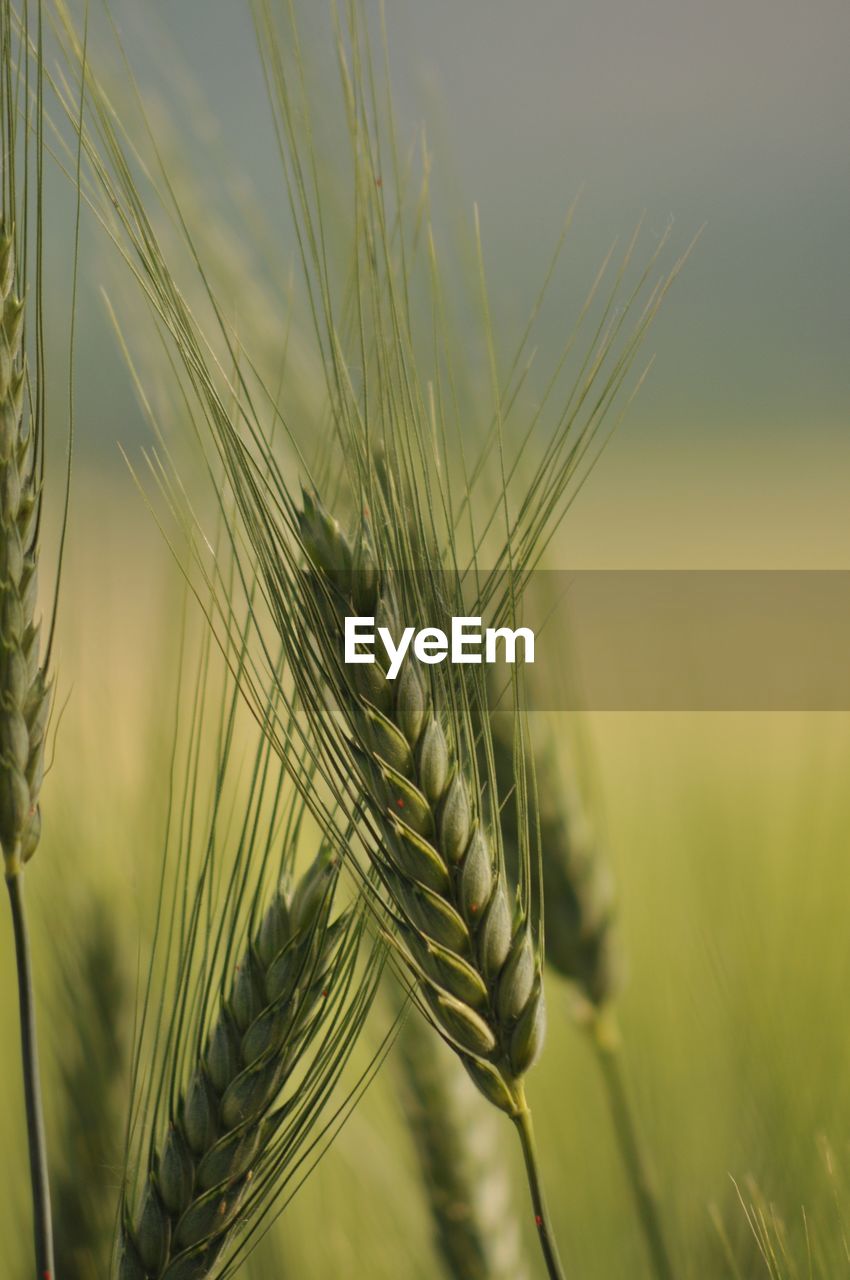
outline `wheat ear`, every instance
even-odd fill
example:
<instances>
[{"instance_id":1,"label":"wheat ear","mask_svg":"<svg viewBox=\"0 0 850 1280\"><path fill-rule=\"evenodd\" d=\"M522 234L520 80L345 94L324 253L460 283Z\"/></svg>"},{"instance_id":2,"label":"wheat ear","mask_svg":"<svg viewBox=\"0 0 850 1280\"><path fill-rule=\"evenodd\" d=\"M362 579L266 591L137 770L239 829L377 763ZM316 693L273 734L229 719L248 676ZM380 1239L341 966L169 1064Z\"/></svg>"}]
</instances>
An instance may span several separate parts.
<instances>
[{"instance_id":1,"label":"wheat ear","mask_svg":"<svg viewBox=\"0 0 850 1280\"><path fill-rule=\"evenodd\" d=\"M483 806L470 781L473 769L464 758L452 716L440 704L436 687L429 693L414 662L407 659L394 683L378 663L354 666L361 687L343 702L356 738L352 758L383 840L369 849L397 914L403 958L415 976L429 1019L454 1049L480 1092L514 1119L523 1146L541 1245L551 1276L562 1275L538 1176L523 1078L540 1053L545 1033L545 1010L540 960L527 912L519 906L512 911L504 864L485 824ZM303 545L321 580L317 593L329 607L319 609L332 647L337 648L343 614L374 615L397 636L399 629L391 586L374 561L365 528L354 547L315 495L305 493L299 519Z\"/></svg>"},{"instance_id":2,"label":"wheat ear","mask_svg":"<svg viewBox=\"0 0 850 1280\"><path fill-rule=\"evenodd\" d=\"M208 1033L205 1048L179 1096L163 1141L151 1144L148 1172L135 1213L123 1215L118 1265L118 1280L202 1280L211 1275L239 1226L240 1209L250 1192L254 1169L280 1120L275 1105L298 1059L299 1050L323 1004L343 929L327 921L338 864L336 856L324 850L296 885L291 897L279 891L241 958Z\"/></svg>"},{"instance_id":3,"label":"wheat ear","mask_svg":"<svg viewBox=\"0 0 850 1280\"><path fill-rule=\"evenodd\" d=\"M0 835L7 879L15 878L34 852L40 836L39 796L43 774L45 737L50 704L49 690L44 670L40 667L39 628L34 620L37 586L39 482L34 434L24 419L26 368L22 348L24 305L15 288L15 246L13 232L0 225L0 303L2 307L2 339L0 343Z\"/></svg>"},{"instance_id":4,"label":"wheat ear","mask_svg":"<svg viewBox=\"0 0 850 1280\"><path fill-rule=\"evenodd\" d=\"M673 1280L675 1274L663 1225L663 1216L650 1160L632 1105L622 1059L622 1041L612 1006L622 981L621 950L617 930L613 878L600 850L576 782L562 778L551 741L535 751L528 747L527 769L537 779L531 802L540 837L547 963L579 991L578 1020L587 1029L604 1084L618 1145L657 1280ZM519 838L515 799L511 794L514 745L508 717L497 712L491 718L493 757L501 794L508 796L502 810L502 828L507 866L515 872L519 857Z\"/></svg>"},{"instance_id":5,"label":"wheat ear","mask_svg":"<svg viewBox=\"0 0 850 1280\"><path fill-rule=\"evenodd\" d=\"M404 1022L397 1039L397 1075L406 1118L414 1141L423 1188L427 1199L435 1243L449 1280L526 1280L528 1273L522 1257L520 1224L513 1211L511 1185L500 1149L494 1116L451 1055L415 1009Z\"/></svg>"},{"instance_id":6,"label":"wheat ear","mask_svg":"<svg viewBox=\"0 0 850 1280\"><path fill-rule=\"evenodd\" d=\"M33 1201L36 1273L41 1280L54 1274L48 1170L40 1090L30 952L22 889L22 868L33 855L40 836L39 795L43 773L45 737L50 705L49 688L40 660L39 628L34 621L37 582L39 487L39 459L34 421L25 416L26 363L23 351L24 304L16 289L15 235L10 225L0 223L0 534L0 841L13 921L18 977L22 1060ZM3 8L4 61L7 56L9 9Z\"/></svg>"},{"instance_id":7,"label":"wheat ear","mask_svg":"<svg viewBox=\"0 0 850 1280\"><path fill-rule=\"evenodd\" d=\"M536 782L529 798L531 827L538 830L542 859L542 878L545 924L545 959L552 969L569 981L579 995L582 1014L589 1016L609 1005L620 989L622 978L621 950L617 927L614 880L600 850L576 781L563 776L551 740L533 748L529 742L526 748L526 769ZM496 710L490 720L494 767L502 803L501 827L509 879L517 879L520 856L520 837L514 786L514 736L511 716Z\"/></svg>"}]
</instances>

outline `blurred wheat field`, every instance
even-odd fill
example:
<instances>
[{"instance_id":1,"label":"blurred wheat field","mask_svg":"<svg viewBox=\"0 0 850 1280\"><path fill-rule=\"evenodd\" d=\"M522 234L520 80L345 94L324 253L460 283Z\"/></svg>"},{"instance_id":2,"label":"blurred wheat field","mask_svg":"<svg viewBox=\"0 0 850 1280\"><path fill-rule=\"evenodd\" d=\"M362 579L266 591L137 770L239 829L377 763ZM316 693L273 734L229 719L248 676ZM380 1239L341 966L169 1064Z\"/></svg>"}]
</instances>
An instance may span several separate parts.
<instances>
[{"instance_id":1,"label":"blurred wheat field","mask_svg":"<svg viewBox=\"0 0 850 1280\"><path fill-rule=\"evenodd\" d=\"M784 1219L796 1258L806 1258L806 1235L827 1260L819 1274L842 1274L844 1174L850 1155L850 1100L841 1083L850 1064L850 1036L844 1011L850 967L846 937L847 848L850 841L850 716L839 714L597 714L584 717L595 755L607 843L615 872L630 977L621 1002L627 1061L641 1123L650 1144L682 1276L768 1276L740 1204L762 1198ZM128 476L95 473L77 478L77 511L61 618L60 675L68 700L47 785L49 808L43 852L31 872L48 1123L53 1130L82 1099L63 1099L58 1082L62 1049L81 1034L53 979L69 923L93 897L107 900L127 984L127 1029L132 1024L135 983L158 868L182 606L180 577ZM392 1056L339 1138L250 1264L250 1275L434 1276L428 1228L392 1076ZM530 1081L531 1097L546 1120L539 1139L557 1224L578 1275L600 1278L649 1275L588 1047L571 1020L569 992L552 976L548 1052ZM15 990L8 967L2 985L5 1097L0 1144L23 1160L23 1127L16 1104ZM9 1179L0 1228L10 1277L27 1274L28 1211L22 1180ZM505 1134L505 1158L513 1169L518 1211L527 1216L515 1155ZM121 1165L104 1170L102 1194L118 1190ZM720 1216L739 1269L728 1263L715 1220ZM822 1143L832 1147L834 1168L828 1171ZM557 732L568 732L567 716L558 715ZM4 916L1 946L10 944Z\"/></svg>"},{"instance_id":2,"label":"blurred wheat field","mask_svg":"<svg viewBox=\"0 0 850 1280\"><path fill-rule=\"evenodd\" d=\"M576 87L555 96L549 42L566 18L547 0L518 36L507 7L470 1L454 28L441 8L400 13L386 46L389 80L402 80L394 98L381 70L383 7L356 0L321 15L308 4L246 0L244 31L224 0L144 16L116 0L123 50L93 20L92 77L78 118L75 84L89 53L63 28L64 0L50 0L60 173L50 168L47 207L61 230L47 245L49 409L40 605L47 612L59 539L63 451L69 397L77 407L75 467L55 648L56 689L38 858L26 869L60 1280L136 1279L122 1249L141 1252L135 1191L159 1195L161 1133L182 1125L188 1087L180 1075L210 1075L210 1010L194 992L222 984L221 1025L240 1024L234 988L261 951L247 902L274 874L274 860L240 861L262 750L280 768L283 743L314 803L267 847L291 848L300 870L333 831L346 843L347 890L373 872L359 799L316 766L301 739L281 726L308 724L322 622L293 603L293 584L319 564L303 532L311 482L350 520L354 563L378 526L361 495L378 491L428 568L500 549L503 496L508 552L550 530L544 565L570 568L844 567L847 554L845 299L836 288L836 156L846 157L833 55L844 21L803 29L783 11L772 26L770 83L760 84L756 56L767 59L754 18L741 23L742 50L723 56L742 138L725 101L705 174L690 174L695 105L724 78L691 42L638 50L636 66L668 79L635 104L645 172L623 150L622 32L603 58L593 14L582 0L574 14L604 73L618 82L618 110L601 112L583 145L569 126L574 153L600 166L603 210L580 204L558 272L539 296L543 232L565 206L557 106L576 108ZM850 713L530 712L530 732L577 762L604 858L611 864L626 978L615 1002L628 1090L651 1163L676 1280L837 1280L850 1275ZM481 1181L492 1217L523 1233L511 1274L461 1275L439 1256L401 1046L392 1042L399 988L388 974L304 1150L297 1125L256 1249L224 1273L249 1280L543 1280L540 1219L510 1124L497 1109L463 1111L459 1131L484 1154ZM548 965L546 1052L528 1076L539 1158L568 1280L666 1280L652 1267L587 1026L593 1013ZM32 1276L31 1208L10 919L0 911L0 1280ZM477 14L487 19L467 80L430 85L438 148L409 118L411 47L442 49L448 76ZM84 192L76 383L68 387L66 355L77 119L92 128L81 149ZM487 193L498 169L493 218L454 184L452 141L440 136L458 111L457 145L499 151L493 173L471 163L468 179ZM603 402L624 346L623 383L614 379L611 420L642 390L596 461L593 431L568 408ZM629 231L632 201L659 182L639 235L595 293L606 237ZM450 698L442 704L452 785L464 765L459 743L487 739L489 719L462 721ZM502 976L485 974L487 1015L510 1062L520 1014L501 1015ZM782 77L796 66L790 35L820 67L816 94L800 105ZM529 83L510 120L491 102L494 73L505 56L518 84ZM137 1268L167 1279L184 1208L159 1208L169 1238L158 1260ZM665 297L689 251L668 207L681 210L690 229L708 214L716 223ZM155 984L164 940L186 959L186 988ZM584 318L594 337L559 364L561 345L590 286ZM387 440L411 456L393 505ZM649 5L646 28L678 29L667 0ZM550 438L579 449L575 472L545 451ZM630 371L633 314L653 335ZM439 853L448 791L429 797ZM173 882L159 878L187 831L185 863ZM190 1191L215 1140L193 1147ZM262 1153L234 1175L225 1194L261 1170ZM254 509L239 484L271 476ZM449 500L468 499L470 547ZM440 851L456 894L462 855ZM285 1089L303 1090L308 1069L300 1060ZM509 1197L482 1176L504 1168ZM476 789L481 829L496 816ZM244 626L249 663L232 670ZM481 472L467 490L469 460L481 449ZM302 24L303 45L289 41L288 14ZM539 190L527 173L529 155L541 162ZM439 728L439 674L428 688ZM160 1034L190 1048L163 1055Z\"/></svg>"}]
</instances>

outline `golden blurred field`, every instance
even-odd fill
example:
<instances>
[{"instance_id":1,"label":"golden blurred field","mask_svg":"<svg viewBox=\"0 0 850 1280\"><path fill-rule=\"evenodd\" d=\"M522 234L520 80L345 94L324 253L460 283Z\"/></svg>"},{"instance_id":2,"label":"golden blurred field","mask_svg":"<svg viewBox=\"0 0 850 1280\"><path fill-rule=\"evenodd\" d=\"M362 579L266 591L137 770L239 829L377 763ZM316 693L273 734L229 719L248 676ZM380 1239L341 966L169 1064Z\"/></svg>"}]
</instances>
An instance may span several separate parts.
<instances>
[{"instance_id":1,"label":"golden blurred field","mask_svg":"<svg viewBox=\"0 0 850 1280\"><path fill-rule=\"evenodd\" d=\"M844 1174L850 1155L850 1100L842 1084L850 1064L846 993L850 970L845 918L850 838L850 716L843 714L608 714L586 716L604 808L604 832L617 880L629 975L621 1004L628 1068L642 1125L651 1147L683 1277L766 1276L741 1206L763 1197L785 1223L796 1265L781 1274L807 1276L806 1249L825 1259L813 1274L842 1275ZM119 471L82 473L77 480L59 654L60 703L65 704L45 793L45 839L28 875L33 911L48 1119L54 1131L61 1121L58 1078L63 1052L86 1031L72 1022L55 973L92 895L104 904L120 941L130 1024L138 959L150 930L152 895L160 859L182 598L180 576L128 476ZM437 1273L390 1061L276 1231L282 1267L264 1244L252 1264L252 1276L432 1277ZM603 1279L649 1275L588 1047L571 1021L568 991L550 978L550 1039L530 1085L557 1224L575 1275ZM25 1275L29 1240L13 977L7 962L0 991L5 1105L2 1110L4 1275ZM505 1125L504 1154L514 1172L517 1210L528 1217L511 1135ZM115 1195L121 1172L105 1168L99 1196ZM722 1221L739 1270L727 1263L716 1219ZM8 921L0 917L0 948L9 956ZM834 1168L827 1170L823 1144L830 1143Z\"/></svg>"},{"instance_id":2,"label":"golden blurred field","mask_svg":"<svg viewBox=\"0 0 850 1280\"><path fill-rule=\"evenodd\" d=\"M846 175L846 14L825 2L804 18L793 5L687 14L670 0L608 11L541 0L534 22L506 4L401 5L388 44L396 117L353 54L377 34L377 6L353 4L352 68L363 118L348 116L338 91L332 23L302 4L305 44L280 59L305 100L281 92L284 148L316 172L308 196L289 205L254 34L229 0L190 0L154 16L131 0L115 0L118 28L139 74L139 101L106 25L91 36L133 158L127 182L85 174L76 342L76 455L54 665L56 684L42 842L26 874L48 1132L57 1208L66 1225L111 1230L120 1196L134 1024L139 1017L158 902L177 715L186 732L204 621L156 519L176 528L142 456L157 429L207 533L212 486L198 455L217 437L199 412L192 341L163 343L103 225L125 246L117 211L140 193L162 238L162 273L198 319L205 372L231 412L255 395L262 435L287 418L282 473L296 495L301 446L319 475L356 494L357 464L335 455L347 394L406 442L436 439L419 475L449 475L457 460L436 437L484 449L481 507L498 491L491 422L505 413L512 448L533 421L508 500L514 502L583 370L581 343L561 367L559 353L604 254L642 218L642 237L620 293L595 295L586 328L617 332L633 277L668 234L674 259L706 218L709 225L663 306L632 373L659 358L547 551L547 568L846 568L849 563L847 402ZM678 1280L835 1280L850 1275L850 941L850 713L588 712L531 713L531 727L554 732L566 756L585 743L598 837L614 873L627 979L617 1002L629 1090L655 1173ZM315 1169L307 1156L244 1269L246 1280L437 1280L440 1268L393 1051ZM547 975L548 1043L528 1082L546 1185L569 1280L653 1280L591 1047L566 982ZM67 409L75 113L53 106L66 173L48 165L47 313L49 432L40 597L47 614L55 573ZM0 910L0 1280L31 1276L31 1233L11 925ZM507 1119L493 1111L511 1200L498 1211L521 1220L527 1272L507 1280L543 1279L520 1153ZM390 1018L380 999L333 1099L342 1104L381 1047ZM591 184L544 302L537 295L566 209L585 178ZM314 203L327 238L301 278L304 228ZM253 727L244 708L233 748L241 786L250 770ZM389 285L402 283L411 333L387 324ZM203 739L199 814L213 793L214 733ZM343 350L340 386L319 358L327 323ZM108 1140L91 1162L92 1109L107 1119ZM121 347L125 338L147 401L143 407ZM410 151L391 179L388 142ZM91 1270L59 1269L58 1280L100 1280ZM309 307L326 286L332 323ZM411 373L411 426L397 410ZM192 261L197 250L215 299L205 295ZM420 132L419 95L430 101L429 134ZM241 566L256 570L257 546L246 539ZM116 446L145 477L141 494ZM472 1106L464 1120L473 1139L482 1119ZM529 312L536 322L510 364ZM453 394L431 399L443 375Z\"/></svg>"}]
</instances>

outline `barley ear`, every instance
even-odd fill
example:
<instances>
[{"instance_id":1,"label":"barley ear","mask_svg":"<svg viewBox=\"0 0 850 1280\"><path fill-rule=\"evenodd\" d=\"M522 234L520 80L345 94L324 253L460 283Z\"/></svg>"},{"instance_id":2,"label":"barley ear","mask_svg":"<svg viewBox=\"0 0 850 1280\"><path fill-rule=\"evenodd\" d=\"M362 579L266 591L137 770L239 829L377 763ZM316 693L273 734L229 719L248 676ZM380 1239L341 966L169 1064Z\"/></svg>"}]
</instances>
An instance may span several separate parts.
<instances>
[{"instance_id":1,"label":"barley ear","mask_svg":"<svg viewBox=\"0 0 850 1280\"><path fill-rule=\"evenodd\" d=\"M207 1280L244 1222L244 1207L251 1197L253 1180L276 1128L275 1105L298 1061L299 1048L323 1006L346 920L328 923L339 860L328 850L323 850L289 895L280 888L238 962L209 1029L203 1049L177 1099L166 1130L153 1141L148 1155L149 1169L134 1206L126 1206L121 1220L117 1280Z\"/></svg>"},{"instance_id":2,"label":"barley ear","mask_svg":"<svg viewBox=\"0 0 850 1280\"><path fill-rule=\"evenodd\" d=\"M41 5L36 3L37 38L30 40L30 5L15 13L9 0L0 0L0 129L2 148L0 231L0 840L14 933L21 1034L21 1054L33 1213L34 1273L40 1280L55 1275L46 1141L41 1094L31 956L23 890L23 869L38 844L41 829L39 804L50 703L49 680L41 664L39 628L35 621L40 500L43 462L43 408L41 316L42 210L41 163L43 116L42 108ZM24 332L27 260L31 255L36 265L34 320L36 360L34 386L28 377ZM17 191L16 166L22 155L30 174L30 149L33 143L35 177ZM30 221L35 225L35 254L19 256L19 245L28 243ZM15 217L28 234L16 235ZM21 102L21 86L33 99ZM23 137L18 137L18 121L24 119Z\"/></svg>"},{"instance_id":3,"label":"barley ear","mask_svg":"<svg viewBox=\"0 0 850 1280\"><path fill-rule=\"evenodd\" d=\"M26 371L23 349L23 303L15 289L15 244L12 229L0 225L0 473L0 836L7 879L14 876L33 854L40 836L39 796L44 766L45 738L50 705L50 684L39 663L39 629L34 620L37 587L39 482L33 429L25 423L24 410Z\"/></svg>"},{"instance_id":4,"label":"barley ear","mask_svg":"<svg viewBox=\"0 0 850 1280\"><path fill-rule=\"evenodd\" d=\"M375 621L397 635L398 610L391 582L371 557L369 531L361 526L355 552L340 526L313 493L306 497L299 514L301 540L311 565L307 589L318 643L337 703L352 735L350 760L380 840L366 844L398 923L397 948L414 981L421 1007L442 1037L454 1049L480 1093L514 1120L523 1149L539 1241L551 1280L563 1277L540 1180L523 1078L541 1053L545 1032L545 1007L536 919L524 892L512 899L498 842L489 826L484 797L461 720L436 680L429 685L409 655L392 683L378 661L370 665L368 697L356 675L350 678L339 661L343 616L359 613L361 573L375 602Z\"/></svg>"},{"instance_id":5,"label":"barley ear","mask_svg":"<svg viewBox=\"0 0 850 1280\"><path fill-rule=\"evenodd\" d=\"M459 1056L475 1084L490 1101L514 1117L524 1106L521 1081L542 1048L545 1022L540 962L527 916L516 910L480 797L449 710L440 705L437 688L427 689L417 664L408 656L393 683L377 661L369 666L369 698L340 680L338 695L355 737L354 763L384 840L372 854L399 921L404 960L416 979L426 1013ZM315 494L306 494L300 515L301 539L319 578L314 587L326 644L338 646L344 616L361 606L365 579L378 618L395 619L398 612L391 585L372 560L367 531L360 534L356 550Z\"/></svg>"},{"instance_id":6,"label":"barley ear","mask_svg":"<svg viewBox=\"0 0 850 1280\"><path fill-rule=\"evenodd\" d=\"M617 996L622 983L622 958L617 926L614 880L599 846L576 782L560 771L552 741L532 749L530 743L526 749L526 770L536 780L529 801L531 806L530 827L539 831L542 866L546 964L573 985L591 1019ZM493 756L502 804L501 823L508 877L514 882L518 873L520 842L514 788L514 743L512 717L499 711L491 715Z\"/></svg>"}]
</instances>

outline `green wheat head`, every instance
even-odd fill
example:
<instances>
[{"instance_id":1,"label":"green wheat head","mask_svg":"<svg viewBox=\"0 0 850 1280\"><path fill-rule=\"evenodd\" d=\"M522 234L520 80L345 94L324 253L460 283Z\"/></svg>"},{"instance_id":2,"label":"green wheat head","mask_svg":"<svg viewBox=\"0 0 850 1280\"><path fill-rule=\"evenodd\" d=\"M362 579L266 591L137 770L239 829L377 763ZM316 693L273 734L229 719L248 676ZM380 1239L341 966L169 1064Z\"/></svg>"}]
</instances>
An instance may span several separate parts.
<instances>
[{"instance_id":1,"label":"green wheat head","mask_svg":"<svg viewBox=\"0 0 850 1280\"><path fill-rule=\"evenodd\" d=\"M308 812L274 753L268 731L277 693L270 694L265 718L259 726L241 716L240 672L248 645L226 658L224 692L211 667L209 636L197 672L183 766L176 761L175 792L184 798L171 814L166 840L157 921L134 1056L123 1191L113 1275L119 1280L200 1280L232 1273L251 1250L261 1223L280 1211L329 1142L351 1103L353 1088L336 1090L374 997L384 952L379 940L365 937L366 914L356 900L339 904L342 861L336 830L307 832ZM309 841L314 844L308 865L300 866ZM247 782L241 781L245 759L249 762Z\"/></svg>"},{"instance_id":2,"label":"green wheat head","mask_svg":"<svg viewBox=\"0 0 850 1280\"><path fill-rule=\"evenodd\" d=\"M26 360L23 348L24 302L16 286L16 247L14 227L0 220L0 495L0 836L7 876L31 858L39 841L41 826L39 799L44 770L45 741L50 710L50 687L46 670L40 665L40 628L36 621L39 512L41 490L38 433L28 409Z\"/></svg>"},{"instance_id":3,"label":"green wheat head","mask_svg":"<svg viewBox=\"0 0 850 1280\"><path fill-rule=\"evenodd\" d=\"M529 802L531 826L538 830L541 853L547 965L573 985L583 1000L594 1009L602 1009L617 996L622 980L622 962L613 877L603 855L577 780L561 768L551 739L532 744L530 738L526 744L526 767L535 781ZM497 711L492 717L494 762L502 796L501 821L509 876L515 876L520 854L516 799L512 788L514 769L514 739L510 716Z\"/></svg>"},{"instance_id":4,"label":"green wheat head","mask_svg":"<svg viewBox=\"0 0 850 1280\"><path fill-rule=\"evenodd\" d=\"M337 863L325 850L289 894L279 890L265 912L258 931L238 961L227 992L210 1028L204 1053L179 1095L163 1141L150 1155L150 1170L135 1215L128 1212L122 1223L118 1276L123 1280L166 1277L174 1280L208 1276L231 1240L246 1196L250 1193L255 1164L282 1121L273 1109L296 1065L310 1030L320 1019L345 921L329 929L327 920Z\"/></svg>"},{"instance_id":5,"label":"green wheat head","mask_svg":"<svg viewBox=\"0 0 850 1280\"><path fill-rule=\"evenodd\" d=\"M540 959L535 943L536 924L518 898L514 904L478 782L459 725L437 683L428 684L420 664L408 658L393 684L378 663L364 666L359 690L339 676L336 691L359 749L353 758L382 842L372 848L372 856L399 922L399 946L434 1023L457 1050L474 1081L492 1102L512 1114L522 1107L521 1080L542 1049L545 1021ZM307 495L301 517L302 538L330 591L335 611L326 610L327 631L317 642L326 647L339 637L340 618L347 612L373 615L399 634L399 616L389 585L374 562L365 536L356 551L315 497Z\"/></svg>"}]
</instances>

